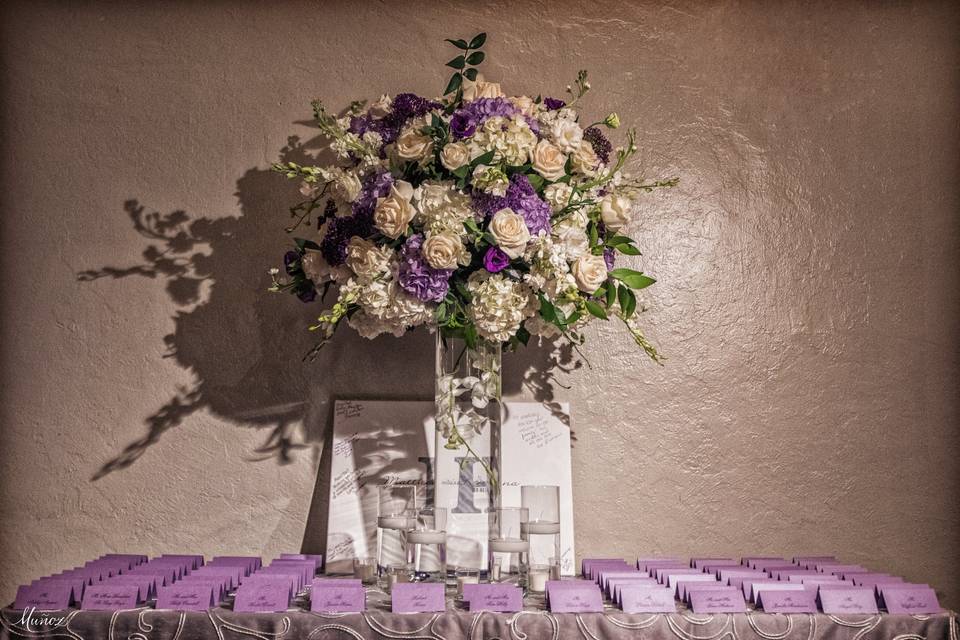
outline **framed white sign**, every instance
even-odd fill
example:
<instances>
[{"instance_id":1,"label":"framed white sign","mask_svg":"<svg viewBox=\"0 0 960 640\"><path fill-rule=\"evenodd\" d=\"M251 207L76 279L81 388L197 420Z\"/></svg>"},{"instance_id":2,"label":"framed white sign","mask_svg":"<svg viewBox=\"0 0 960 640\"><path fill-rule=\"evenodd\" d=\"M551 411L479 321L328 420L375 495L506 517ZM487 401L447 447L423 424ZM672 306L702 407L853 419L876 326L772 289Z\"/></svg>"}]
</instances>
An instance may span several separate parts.
<instances>
[{"instance_id":1,"label":"framed white sign","mask_svg":"<svg viewBox=\"0 0 960 640\"><path fill-rule=\"evenodd\" d=\"M355 556L376 556L377 486L389 483L412 484L423 488L421 495L433 490L431 477L434 444L433 401L360 401L338 400L335 407L326 565L329 572L350 572ZM574 573L573 520L569 418L568 405L562 405L558 416L540 403L508 402L505 407L502 441L503 505L520 507L520 486L530 484L554 484L560 486L562 571L566 576ZM472 478L441 479L441 488L436 497L438 505L447 507L450 517L448 524L448 563L485 568L486 558L485 537L486 517L482 505L471 504L471 498L457 488L460 483L484 485L486 476L480 465L474 465ZM444 450L441 455L458 455ZM456 469L455 463L444 468Z\"/></svg>"}]
</instances>

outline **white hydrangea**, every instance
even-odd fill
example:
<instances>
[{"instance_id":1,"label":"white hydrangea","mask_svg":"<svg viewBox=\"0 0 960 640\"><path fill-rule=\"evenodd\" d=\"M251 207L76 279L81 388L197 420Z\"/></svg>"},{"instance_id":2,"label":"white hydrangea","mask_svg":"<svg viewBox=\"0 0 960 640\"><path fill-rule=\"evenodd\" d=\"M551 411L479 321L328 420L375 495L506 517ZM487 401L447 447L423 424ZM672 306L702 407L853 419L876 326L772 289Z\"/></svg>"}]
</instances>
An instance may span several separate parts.
<instances>
[{"instance_id":1,"label":"white hydrangea","mask_svg":"<svg viewBox=\"0 0 960 640\"><path fill-rule=\"evenodd\" d=\"M510 339L520 327L524 320L534 315L539 305L537 299L527 284L508 279L501 274L494 274L478 271L471 276L467 284L468 289L473 296L467 310L468 317L476 326L478 334L483 338L496 342L504 342Z\"/></svg>"},{"instance_id":2,"label":"white hydrangea","mask_svg":"<svg viewBox=\"0 0 960 640\"><path fill-rule=\"evenodd\" d=\"M524 277L524 281L535 291L543 293L552 301L556 301L568 296L577 296L577 286L575 280L570 272L569 257L564 246L556 241L550 236L538 238L529 246L525 255L525 259L530 265L530 270Z\"/></svg>"},{"instance_id":3,"label":"white hydrangea","mask_svg":"<svg viewBox=\"0 0 960 640\"><path fill-rule=\"evenodd\" d=\"M527 162L538 140L526 121L522 116L518 115L511 118L497 116L487 119L469 142L471 157L476 157L491 150L495 152L493 161L497 163L504 162L508 165L519 166Z\"/></svg>"},{"instance_id":4,"label":"white hydrangea","mask_svg":"<svg viewBox=\"0 0 960 640\"><path fill-rule=\"evenodd\" d=\"M473 215L470 205L471 200L469 196L456 189L452 182L425 181L416 189L412 200L417 212L413 222L423 227L426 232L437 233L449 231L462 236L466 233L462 224Z\"/></svg>"},{"instance_id":5,"label":"white hydrangea","mask_svg":"<svg viewBox=\"0 0 960 640\"><path fill-rule=\"evenodd\" d=\"M434 316L434 308L404 291L394 279L388 277L363 284L352 278L345 289L353 293L359 308L348 320L348 324L364 337L370 339L384 333L389 333L395 336L402 336L409 328L429 323Z\"/></svg>"}]
</instances>

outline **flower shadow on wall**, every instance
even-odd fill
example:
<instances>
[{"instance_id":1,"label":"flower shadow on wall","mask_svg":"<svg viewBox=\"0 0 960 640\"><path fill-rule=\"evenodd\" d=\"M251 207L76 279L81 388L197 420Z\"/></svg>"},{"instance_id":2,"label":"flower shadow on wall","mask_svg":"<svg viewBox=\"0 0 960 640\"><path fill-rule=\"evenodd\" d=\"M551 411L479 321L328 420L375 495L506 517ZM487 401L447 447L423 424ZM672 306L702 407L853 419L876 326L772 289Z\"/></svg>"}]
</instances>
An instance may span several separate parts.
<instances>
[{"instance_id":1,"label":"flower shadow on wall","mask_svg":"<svg viewBox=\"0 0 960 640\"><path fill-rule=\"evenodd\" d=\"M173 308L174 331L163 337L168 357L193 376L192 384L172 389L168 400L145 420L146 432L104 463L92 477L93 481L132 465L163 436L201 410L241 427L265 430L264 440L248 461L274 460L281 464L290 463L299 450L322 457L306 532L320 539L303 541L306 548L325 544L330 451L322 446L331 433L335 399L427 399L433 395L433 336L421 329L399 339L387 336L369 342L345 327L312 363L300 361L314 339L306 327L322 309L319 303L304 305L293 298L268 293L267 266L280 263L287 246L278 232L286 223L285 204L297 201L295 186L268 169L251 168L237 181L239 216L194 216L185 211L153 212L135 198L123 204L135 232L146 242L142 263L124 267L108 266L77 273L80 281L137 277L163 281ZM523 391L559 414L559 405L554 396L554 373L580 366L569 349L555 349L545 343L504 357L504 395L511 396ZM316 162L308 153L318 141L302 142L293 136L282 151L282 161Z\"/></svg>"}]
</instances>

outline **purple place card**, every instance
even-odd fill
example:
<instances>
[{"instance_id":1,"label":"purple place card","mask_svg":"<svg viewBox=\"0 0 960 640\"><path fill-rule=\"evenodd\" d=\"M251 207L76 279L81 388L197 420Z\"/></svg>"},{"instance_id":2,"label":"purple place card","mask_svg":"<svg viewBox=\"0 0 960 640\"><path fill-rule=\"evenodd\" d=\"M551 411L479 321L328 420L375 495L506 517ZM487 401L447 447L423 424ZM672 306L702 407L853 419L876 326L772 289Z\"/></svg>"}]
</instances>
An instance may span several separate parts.
<instances>
[{"instance_id":1,"label":"purple place card","mask_svg":"<svg viewBox=\"0 0 960 640\"><path fill-rule=\"evenodd\" d=\"M165 586L174 582L181 577L176 567L167 567L152 565L149 563L138 566L126 574L128 575L151 576L156 578L157 586Z\"/></svg>"},{"instance_id":2,"label":"purple place card","mask_svg":"<svg viewBox=\"0 0 960 640\"><path fill-rule=\"evenodd\" d=\"M636 577L641 578L649 578L649 573L632 568L627 570L616 570L602 571L598 578L598 583L602 590L606 590L608 581L613 578L632 578Z\"/></svg>"},{"instance_id":3,"label":"purple place card","mask_svg":"<svg viewBox=\"0 0 960 640\"><path fill-rule=\"evenodd\" d=\"M258 572L245 579L238 591L245 586L249 585L253 586L270 585L281 585L286 588L288 595L288 600L292 600L298 592L298 587L297 583L299 576L291 574L264 574Z\"/></svg>"},{"instance_id":4,"label":"purple place card","mask_svg":"<svg viewBox=\"0 0 960 640\"><path fill-rule=\"evenodd\" d=\"M350 578L317 577L316 577L311 582L312 588L317 588L319 586L333 585L334 586L362 586L362 582L360 579Z\"/></svg>"},{"instance_id":5,"label":"purple place card","mask_svg":"<svg viewBox=\"0 0 960 640\"><path fill-rule=\"evenodd\" d=\"M683 576L677 579L674 585L675 595L680 601L685 601L687 589L694 585L722 586L711 573L699 575Z\"/></svg>"},{"instance_id":6,"label":"purple place card","mask_svg":"<svg viewBox=\"0 0 960 640\"><path fill-rule=\"evenodd\" d=\"M591 567L595 564L614 564L618 565L623 564L629 564L622 558L584 558L581 563L581 575L585 577L589 576Z\"/></svg>"},{"instance_id":7,"label":"purple place card","mask_svg":"<svg viewBox=\"0 0 960 640\"><path fill-rule=\"evenodd\" d=\"M311 590L310 601L310 611L320 613L356 613L366 610L366 590L361 586L348 584L340 586L327 583L314 584Z\"/></svg>"},{"instance_id":8,"label":"purple place card","mask_svg":"<svg viewBox=\"0 0 960 640\"><path fill-rule=\"evenodd\" d=\"M709 571L710 567L729 566L741 566L740 561L729 557L715 557L711 558L691 558L691 567L699 569Z\"/></svg>"},{"instance_id":9,"label":"purple place card","mask_svg":"<svg viewBox=\"0 0 960 640\"><path fill-rule=\"evenodd\" d=\"M288 568L277 566L279 567L263 567L246 579L244 583L252 581L259 578L281 578L289 582L293 593L296 594L304 585L303 572L296 568Z\"/></svg>"},{"instance_id":10,"label":"purple place card","mask_svg":"<svg viewBox=\"0 0 960 640\"><path fill-rule=\"evenodd\" d=\"M832 577L840 580L839 576L827 576L812 570L799 570L795 568L790 571L778 571L774 577L781 581L798 582L802 582L803 578L808 577Z\"/></svg>"},{"instance_id":11,"label":"purple place card","mask_svg":"<svg viewBox=\"0 0 960 640\"><path fill-rule=\"evenodd\" d=\"M816 592L803 589L802 585L799 591L788 590L762 589L757 593L757 604L765 613L817 613Z\"/></svg>"},{"instance_id":12,"label":"purple place card","mask_svg":"<svg viewBox=\"0 0 960 640\"><path fill-rule=\"evenodd\" d=\"M149 599L154 595L152 585L151 578L147 577L131 575L119 575L99 583L104 586L125 585L129 584L136 585L138 589L137 596L137 602L144 602Z\"/></svg>"},{"instance_id":13,"label":"purple place card","mask_svg":"<svg viewBox=\"0 0 960 640\"><path fill-rule=\"evenodd\" d=\"M868 586L872 588L882 584L894 584L905 583L905 581L902 577L889 575L883 576L872 574L857 574L852 577L851 580L855 585L862 586Z\"/></svg>"},{"instance_id":14,"label":"purple place card","mask_svg":"<svg viewBox=\"0 0 960 640\"><path fill-rule=\"evenodd\" d=\"M19 586L17 591L14 608L16 609L63 610L69 608L74 602L74 588L70 583L63 581L58 582L50 581L39 581L32 584Z\"/></svg>"},{"instance_id":15,"label":"purple place card","mask_svg":"<svg viewBox=\"0 0 960 640\"><path fill-rule=\"evenodd\" d=\"M754 582L752 585L751 595L750 599L754 602L758 602L760 592L768 590L771 591L806 591L807 589L802 584L774 581L767 583L760 583Z\"/></svg>"},{"instance_id":16,"label":"purple place card","mask_svg":"<svg viewBox=\"0 0 960 640\"><path fill-rule=\"evenodd\" d=\"M463 584L463 600L467 602L470 611L517 612L523 609L522 591L518 586L506 584Z\"/></svg>"},{"instance_id":17,"label":"purple place card","mask_svg":"<svg viewBox=\"0 0 960 640\"><path fill-rule=\"evenodd\" d=\"M396 583L391 590L392 612L397 613L443 612L446 608L444 585L440 583Z\"/></svg>"},{"instance_id":18,"label":"purple place card","mask_svg":"<svg viewBox=\"0 0 960 640\"><path fill-rule=\"evenodd\" d=\"M603 611L603 604L601 592L596 584L577 584L578 581L567 581L571 586L554 586L551 590L548 582L549 599L548 603L550 611L556 613L599 613Z\"/></svg>"},{"instance_id":19,"label":"purple place card","mask_svg":"<svg viewBox=\"0 0 960 640\"><path fill-rule=\"evenodd\" d=\"M746 603L740 590L734 587L702 587L695 587L688 593L690 606L694 613L699 614L726 613L746 613Z\"/></svg>"},{"instance_id":20,"label":"purple place card","mask_svg":"<svg viewBox=\"0 0 960 640\"><path fill-rule=\"evenodd\" d=\"M740 584L740 586L745 598L751 602L754 602L754 585L777 584L779 582L771 578L761 578L757 579L751 578L746 578Z\"/></svg>"},{"instance_id":21,"label":"purple place card","mask_svg":"<svg viewBox=\"0 0 960 640\"><path fill-rule=\"evenodd\" d=\"M646 577L645 573L639 573L634 576L627 575L621 576L611 576L605 579L603 591L610 599L614 598L614 592L616 584L629 584L656 585L658 584L654 578Z\"/></svg>"},{"instance_id":22,"label":"purple place card","mask_svg":"<svg viewBox=\"0 0 960 640\"><path fill-rule=\"evenodd\" d=\"M225 579L227 583L226 589L232 589L236 587L241 583L244 576L244 572L243 567L237 565L225 566L216 566L206 565L190 573L190 576L200 576L221 577Z\"/></svg>"},{"instance_id":23,"label":"purple place card","mask_svg":"<svg viewBox=\"0 0 960 640\"><path fill-rule=\"evenodd\" d=\"M654 576L658 581L660 583L671 587L670 578L672 576L689 575L705 575L701 570L689 568L687 569L665 568L659 568L654 571Z\"/></svg>"},{"instance_id":24,"label":"purple place card","mask_svg":"<svg viewBox=\"0 0 960 640\"><path fill-rule=\"evenodd\" d=\"M620 600L620 590L625 587L631 586L640 586L666 588L658 584L655 579L649 578L645 579L612 579L609 586L610 588L608 594L611 600L618 603Z\"/></svg>"},{"instance_id":25,"label":"purple place card","mask_svg":"<svg viewBox=\"0 0 960 640\"><path fill-rule=\"evenodd\" d=\"M173 580L179 580L189 572L189 561L176 559L169 559L157 558L141 565L131 572L144 571L152 571L159 570L172 572L173 576Z\"/></svg>"},{"instance_id":26,"label":"purple place card","mask_svg":"<svg viewBox=\"0 0 960 640\"><path fill-rule=\"evenodd\" d=\"M181 611L205 611L215 606L219 600L214 594L216 586L212 583L178 581L176 584L160 588L157 596L156 609L169 609Z\"/></svg>"},{"instance_id":27,"label":"purple place card","mask_svg":"<svg viewBox=\"0 0 960 640\"><path fill-rule=\"evenodd\" d=\"M741 558L741 564L752 569L753 569L755 564L761 562L767 562L786 563L787 561L785 558L773 556L745 556Z\"/></svg>"},{"instance_id":28,"label":"purple place card","mask_svg":"<svg viewBox=\"0 0 960 640\"><path fill-rule=\"evenodd\" d=\"M163 554L158 558L163 560L170 559L186 562L188 570L194 570L204 565L204 556L200 554Z\"/></svg>"},{"instance_id":29,"label":"purple place card","mask_svg":"<svg viewBox=\"0 0 960 640\"><path fill-rule=\"evenodd\" d=\"M942 611L934 590L927 585L905 584L886 584L880 586L882 601L889 614L927 614L938 613Z\"/></svg>"},{"instance_id":30,"label":"purple place card","mask_svg":"<svg viewBox=\"0 0 960 640\"><path fill-rule=\"evenodd\" d=\"M635 614L644 613L676 613L676 604L672 590L661 586L649 586L623 585L620 589L620 606L625 613Z\"/></svg>"},{"instance_id":31,"label":"purple place card","mask_svg":"<svg viewBox=\"0 0 960 640\"><path fill-rule=\"evenodd\" d=\"M676 560L638 560L637 568L647 571L652 574L657 568L665 568L686 569L690 568L688 563Z\"/></svg>"},{"instance_id":32,"label":"purple place card","mask_svg":"<svg viewBox=\"0 0 960 640\"><path fill-rule=\"evenodd\" d=\"M74 603L80 603L86 586L86 580L81 576L57 574L32 581L31 585L43 583L54 585L65 584L69 586L71 590L71 597Z\"/></svg>"},{"instance_id":33,"label":"purple place card","mask_svg":"<svg viewBox=\"0 0 960 640\"><path fill-rule=\"evenodd\" d=\"M243 584L238 588L234 602L233 610L237 612L282 612L288 609L290 602L290 588L287 582L280 580L262 580Z\"/></svg>"},{"instance_id":34,"label":"purple place card","mask_svg":"<svg viewBox=\"0 0 960 640\"><path fill-rule=\"evenodd\" d=\"M88 610L114 611L124 609L132 609L137 607L140 588L137 584L127 583L123 584L98 584L87 587L82 600L81 608Z\"/></svg>"},{"instance_id":35,"label":"purple place card","mask_svg":"<svg viewBox=\"0 0 960 640\"><path fill-rule=\"evenodd\" d=\"M746 578L750 577L757 578L763 578L767 577L763 571L748 569L741 566L739 569L726 567L719 569L716 573L718 579L725 584L729 584L730 578Z\"/></svg>"},{"instance_id":36,"label":"purple place card","mask_svg":"<svg viewBox=\"0 0 960 640\"><path fill-rule=\"evenodd\" d=\"M827 614L848 614L853 613L874 614L879 613L875 594L872 587L839 587L822 585L819 589L818 598L821 610Z\"/></svg>"},{"instance_id":37,"label":"purple place card","mask_svg":"<svg viewBox=\"0 0 960 640\"><path fill-rule=\"evenodd\" d=\"M175 583L180 586L191 585L210 586L212 590L215 604L219 604L227 595L227 590L228 578L221 576L202 576L191 575Z\"/></svg>"},{"instance_id":38,"label":"purple place card","mask_svg":"<svg viewBox=\"0 0 960 640\"><path fill-rule=\"evenodd\" d=\"M282 570L296 570L300 572L301 578L301 586L308 585L315 575L316 571L316 566L314 560L275 559L266 569L280 568Z\"/></svg>"},{"instance_id":39,"label":"purple place card","mask_svg":"<svg viewBox=\"0 0 960 640\"><path fill-rule=\"evenodd\" d=\"M216 556L206 565L217 565L238 564L245 567L245 575L248 575L262 566L262 559L257 556Z\"/></svg>"}]
</instances>

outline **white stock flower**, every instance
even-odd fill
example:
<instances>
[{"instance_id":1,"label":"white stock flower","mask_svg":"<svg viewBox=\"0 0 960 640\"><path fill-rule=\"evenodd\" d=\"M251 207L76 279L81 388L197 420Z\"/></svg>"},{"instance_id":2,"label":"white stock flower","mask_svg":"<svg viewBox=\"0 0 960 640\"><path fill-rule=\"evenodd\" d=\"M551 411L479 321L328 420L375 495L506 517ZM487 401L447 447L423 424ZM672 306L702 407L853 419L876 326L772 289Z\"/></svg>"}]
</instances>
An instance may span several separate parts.
<instances>
[{"instance_id":1,"label":"white stock flower","mask_svg":"<svg viewBox=\"0 0 960 640\"><path fill-rule=\"evenodd\" d=\"M412 185L404 181L396 181L391 187L388 196L384 198L378 198L374 214L374 224L383 234L390 238L395 239L404 233L408 225L415 215L415 211L410 201L413 194Z\"/></svg>"},{"instance_id":2,"label":"white stock flower","mask_svg":"<svg viewBox=\"0 0 960 640\"><path fill-rule=\"evenodd\" d=\"M490 222L489 231L493 236L498 246L511 258L516 258L521 255L530 239L530 234L523 217L509 208L505 208L496 212Z\"/></svg>"},{"instance_id":3,"label":"white stock flower","mask_svg":"<svg viewBox=\"0 0 960 640\"><path fill-rule=\"evenodd\" d=\"M561 178L565 175L565 169L566 157L557 146L544 139L539 141L531 153L532 166L534 170L547 180L555 181Z\"/></svg>"},{"instance_id":4,"label":"white stock flower","mask_svg":"<svg viewBox=\"0 0 960 640\"><path fill-rule=\"evenodd\" d=\"M607 267L603 256L588 255L580 256L573 264L571 268L571 272L575 279L578 287L583 292L591 294L595 292L607 279Z\"/></svg>"},{"instance_id":5,"label":"white stock flower","mask_svg":"<svg viewBox=\"0 0 960 640\"><path fill-rule=\"evenodd\" d=\"M611 194L607 194L600 202L601 218L605 226L610 230L615 232L626 226L632 220L632 201L626 196Z\"/></svg>"},{"instance_id":6,"label":"white stock flower","mask_svg":"<svg viewBox=\"0 0 960 640\"><path fill-rule=\"evenodd\" d=\"M446 144L442 149L440 155L441 164L450 171L454 171L468 163L470 159L470 155L467 147L464 143L458 142Z\"/></svg>"}]
</instances>

